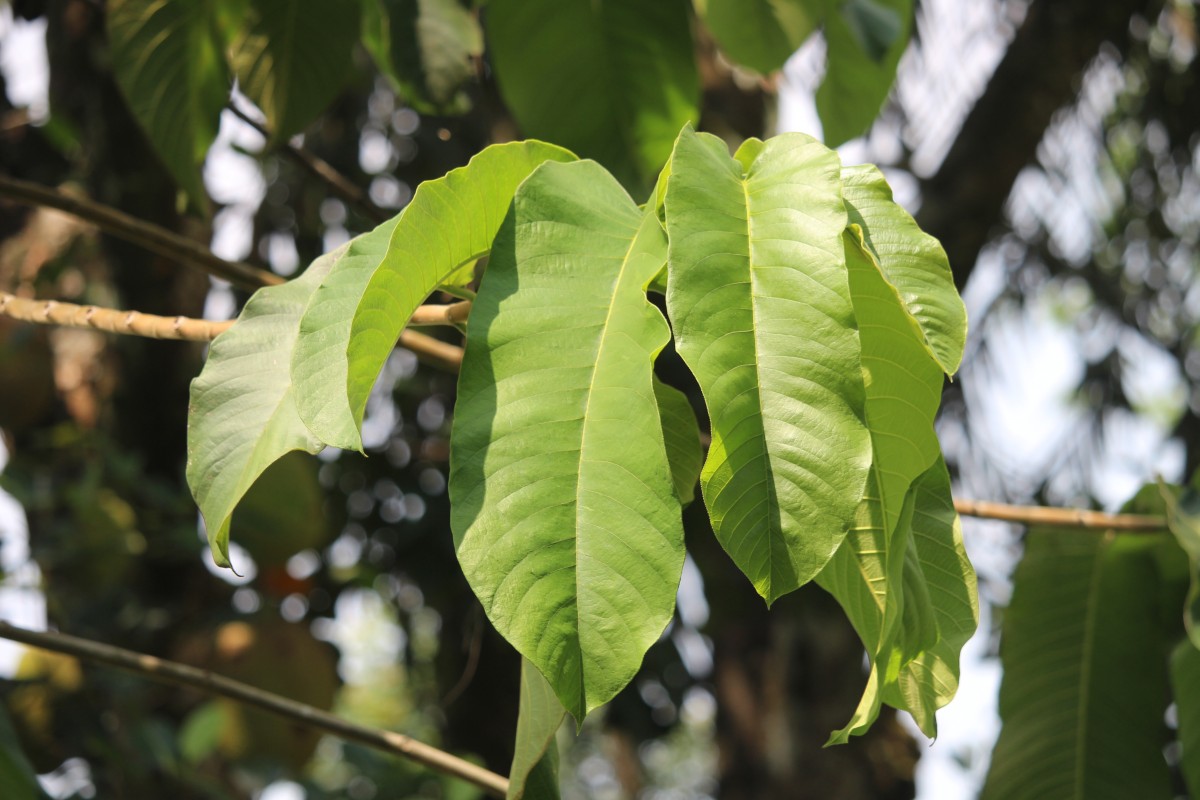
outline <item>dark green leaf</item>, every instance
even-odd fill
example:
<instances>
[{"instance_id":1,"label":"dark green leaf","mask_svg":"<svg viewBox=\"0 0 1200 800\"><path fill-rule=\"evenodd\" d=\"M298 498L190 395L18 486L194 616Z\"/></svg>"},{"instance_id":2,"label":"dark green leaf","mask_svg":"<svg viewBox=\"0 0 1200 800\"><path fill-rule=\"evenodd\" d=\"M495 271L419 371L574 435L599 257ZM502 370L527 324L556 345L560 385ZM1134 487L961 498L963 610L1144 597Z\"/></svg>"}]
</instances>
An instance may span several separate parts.
<instances>
[{"instance_id":1,"label":"dark green leaf","mask_svg":"<svg viewBox=\"0 0 1200 800\"><path fill-rule=\"evenodd\" d=\"M1173 695L1178 717L1178 737L1181 748L1180 759L1180 768L1188 788L1193 796L1200 794L1200 651L1189 641L1182 641L1175 648L1169 661Z\"/></svg>"},{"instance_id":2,"label":"dark green leaf","mask_svg":"<svg viewBox=\"0 0 1200 800\"><path fill-rule=\"evenodd\" d=\"M474 75L473 60L483 52L483 37L476 15L458 0L365 0L363 40L382 72L389 77L406 103L420 112L438 114L463 113L470 109L470 100L462 88Z\"/></svg>"},{"instance_id":3,"label":"dark green leaf","mask_svg":"<svg viewBox=\"0 0 1200 800\"><path fill-rule=\"evenodd\" d=\"M681 126L698 118L699 88L694 59L687 0L491 0L485 18L492 59L503 96L526 135L549 140L605 164L629 189L646 190L670 155L672 144Z\"/></svg>"},{"instance_id":4,"label":"dark green leaf","mask_svg":"<svg viewBox=\"0 0 1200 800\"><path fill-rule=\"evenodd\" d=\"M230 45L230 63L238 79L239 88L265 112L273 138L279 142L300 131L328 106L340 90L351 63L352 48L359 39L361 4L358 0L319 0L315 2L294 2L290 0L246 0L245 14Z\"/></svg>"},{"instance_id":5,"label":"dark green leaf","mask_svg":"<svg viewBox=\"0 0 1200 800\"><path fill-rule=\"evenodd\" d=\"M0 796L7 800L39 800L45 796L39 785L33 768L23 751L6 709L0 704Z\"/></svg>"},{"instance_id":6,"label":"dark green leaf","mask_svg":"<svg viewBox=\"0 0 1200 800\"><path fill-rule=\"evenodd\" d=\"M107 7L107 24L113 73L133 112L171 175L198 208L208 208L201 172L205 156L217 133L220 113L228 100L230 83L218 32L215 0L192 0L188 2L161 2L157 0L111 0Z\"/></svg>"},{"instance_id":7,"label":"dark green leaf","mask_svg":"<svg viewBox=\"0 0 1200 800\"><path fill-rule=\"evenodd\" d=\"M1005 614L1001 652L1004 674L999 703L1003 725L983 794L985 800L1040 798L1171 798L1169 772L1162 751L1166 733L1163 718L1167 694L1164 633L1159 621L1155 548L1159 546L1158 536L1065 530L1032 530L1027 537L1025 554L1015 574L1013 600Z\"/></svg>"}]
</instances>

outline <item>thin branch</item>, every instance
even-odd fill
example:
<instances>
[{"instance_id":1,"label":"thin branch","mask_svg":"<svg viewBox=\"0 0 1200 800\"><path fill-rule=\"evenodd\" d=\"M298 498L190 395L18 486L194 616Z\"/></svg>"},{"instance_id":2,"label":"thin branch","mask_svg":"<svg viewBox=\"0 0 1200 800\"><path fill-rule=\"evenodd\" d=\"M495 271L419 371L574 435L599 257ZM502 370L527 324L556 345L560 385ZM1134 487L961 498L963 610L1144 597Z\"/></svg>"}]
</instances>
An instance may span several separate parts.
<instances>
[{"instance_id":1,"label":"thin branch","mask_svg":"<svg viewBox=\"0 0 1200 800\"><path fill-rule=\"evenodd\" d=\"M1111 514L1097 511L1033 506L1020 506L965 499L954 499L955 508L959 515L1013 522L1033 526L1111 530L1130 532L1160 532L1167 529L1166 519L1158 516L1127 514Z\"/></svg>"},{"instance_id":2,"label":"thin branch","mask_svg":"<svg viewBox=\"0 0 1200 800\"><path fill-rule=\"evenodd\" d=\"M248 289L284 283L283 277L242 262L231 262L217 256L201 244L161 227L126 214L114 208L53 188L0 175L0 195L21 203L55 208L93 223L108 233L170 259L188 262L216 276Z\"/></svg>"},{"instance_id":3,"label":"thin branch","mask_svg":"<svg viewBox=\"0 0 1200 800\"><path fill-rule=\"evenodd\" d=\"M357 208L369 218L381 223L393 216L375 204L361 188L352 182L331 165L304 147L290 143L283 143L282 152L325 184L339 197ZM238 118L252 127L270 142L271 135L268 129L250 116L232 101L226 106Z\"/></svg>"},{"instance_id":4,"label":"thin branch","mask_svg":"<svg viewBox=\"0 0 1200 800\"><path fill-rule=\"evenodd\" d=\"M226 697L270 712L292 721L371 748L412 760L438 772L464 780L495 796L503 798L507 792L508 780L502 776L402 734L359 725L322 710L198 668L56 632L35 632L0 621L0 637L36 647L119 668L159 682L196 688Z\"/></svg>"},{"instance_id":5,"label":"thin branch","mask_svg":"<svg viewBox=\"0 0 1200 800\"><path fill-rule=\"evenodd\" d=\"M233 321L214 321L184 317L165 317L133 311L125 311L47 300L31 300L0 292L0 315L27 322L74 327L84 327L118 334L142 336L148 338L199 341L210 341L233 325Z\"/></svg>"},{"instance_id":6,"label":"thin branch","mask_svg":"<svg viewBox=\"0 0 1200 800\"><path fill-rule=\"evenodd\" d=\"M32 323L91 328L118 334L135 335L151 338L198 341L210 341L233 325L234 321L214 321L182 317L168 317L46 300L28 300L0 291L0 315ZM414 331L404 330L397 343L413 351L424 363L453 372L459 371L463 357L462 348ZM470 309L469 301L447 305L428 305L418 307L413 316L413 323L425 325L453 325L466 319Z\"/></svg>"}]
</instances>

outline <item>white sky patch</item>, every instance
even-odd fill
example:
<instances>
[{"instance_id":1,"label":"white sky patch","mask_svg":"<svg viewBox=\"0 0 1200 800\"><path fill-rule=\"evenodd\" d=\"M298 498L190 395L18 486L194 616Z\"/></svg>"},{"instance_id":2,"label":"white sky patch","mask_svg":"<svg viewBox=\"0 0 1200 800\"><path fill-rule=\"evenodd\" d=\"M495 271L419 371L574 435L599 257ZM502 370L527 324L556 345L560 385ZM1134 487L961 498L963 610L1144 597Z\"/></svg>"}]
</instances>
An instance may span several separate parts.
<instances>
[{"instance_id":1,"label":"white sky patch","mask_svg":"<svg viewBox=\"0 0 1200 800\"><path fill-rule=\"evenodd\" d=\"M8 97L13 106L26 108L32 123L37 124L45 122L49 116L49 67L45 41L47 21L44 17L31 21L15 19L8 3L0 6L0 70L3 74Z\"/></svg>"}]
</instances>

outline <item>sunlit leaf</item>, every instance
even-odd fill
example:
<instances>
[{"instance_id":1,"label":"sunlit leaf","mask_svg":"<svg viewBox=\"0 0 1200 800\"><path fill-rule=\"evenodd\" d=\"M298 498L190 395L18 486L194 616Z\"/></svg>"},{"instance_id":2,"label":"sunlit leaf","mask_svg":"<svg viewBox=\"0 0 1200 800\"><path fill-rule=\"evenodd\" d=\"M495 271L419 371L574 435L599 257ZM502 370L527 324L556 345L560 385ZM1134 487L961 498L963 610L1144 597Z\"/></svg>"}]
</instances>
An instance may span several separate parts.
<instances>
[{"instance_id":1,"label":"sunlit leaf","mask_svg":"<svg viewBox=\"0 0 1200 800\"><path fill-rule=\"evenodd\" d=\"M188 422L187 480L205 521L215 562L230 567L228 548L229 525L235 506L263 471L284 454L295 449L315 453L323 446L297 414L290 369L302 314L313 292L344 251L344 246L316 260L301 277L285 284L260 289L246 304L235 325L214 341L202 373L192 382Z\"/></svg>"},{"instance_id":2,"label":"sunlit leaf","mask_svg":"<svg viewBox=\"0 0 1200 800\"><path fill-rule=\"evenodd\" d=\"M716 536L768 603L809 581L826 564L845 537L866 484L871 444L863 417L865 401L857 326L850 297L842 235L848 221L841 197L838 156L808 136L787 134L742 148L740 160L730 157L723 141L688 129L680 135L672 160L666 198L666 226L670 239L667 303L679 352L701 385L711 420L712 441L700 480Z\"/></svg>"},{"instance_id":3,"label":"sunlit leaf","mask_svg":"<svg viewBox=\"0 0 1200 800\"><path fill-rule=\"evenodd\" d=\"M909 313L917 323L931 352L947 375L956 372L961 361L967 334L967 320L965 306L957 291L944 249L937 239L922 231L908 213L893 198L891 188L878 168L870 165L845 167L842 172L844 197L850 221L860 227L869 250L875 257L887 280L897 289Z\"/></svg>"},{"instance_id":4,"label":"sunlit leaf","mask_svg":"<svg viewBox=\"0 0 1200 800\"><path fill-rule=\"evenodd\" d=\"M689 505L695 499L695 488L699 478L704 456L697 419L689 401L683 393L655 378L654 387L662 424L667 455L677 496L683 506Z\"/></svg>"},{"instance_id":5,"label":"sunlit leaf","mask_svg":"<svg viewBox=\"0 0 1200 800\"><path fill-rule=\"evenodd\" d=\"M566 711L541 673L526 660L522 661L518 720L513 759L510 770L507 800L520 800L527 797L531 800L552 800L559 796L557 777L558 751L554 738L566 715Z\"/></svg>"},{"instance_id":6,"label":"sunlit leaf","mask_svg":"<svg viewBox=\"0 0 1200 800\"><path fill-rule=\"evenodd\" d=\"M322 0L318 2L294 2L290 0L246 0L244 7L245 16L236 29L236 36L229 46L229 59L241 90L266 114L268 125L275 140L284 140L306 127L336 97L351 65L352 48L359 39L361 6L360 0Z\"/></svg>"},{"instance_id":7,"label":"sunlit leaf","mask_svg":"<svg viewBox=\"0 0 1200 800\"><path fill-rule=\"evenodd\" d=\"M684 555L680 507L671 477L653 384L653 361L670 336L666 321L646 297L645 286L659 268L657 219L642 212L608 173L593 161L544 165L520 186L495 245L471 315L452 432L450 488L452 519L460 565L493 624L549 681L560 701L578 721L626 685L671 618Z\"/></svg>"},{"instance_id":8,"label":"sunlit leaf","mask_svg":"<svg viewBox=\"0 0 1200 800\"><path fill-rule=\"evenodd\" d=\"M1012 603L1005 613L1001 647L1004 676L998 703L1003 725L982 796L986 800L1038 798L1171 798L1170 774L1162 752L1166 732L1163 719L1167 695L1167 675L1154 554L1159 536L1063 530L1032 530L1027 537L1025 554L1015 574Z\"/></svg>"},{"instance_id":9,"label":"sunlit leaf","mask_svg":"<svg viewBox=\"0 0 1200 800\"><path fill-rule=\"evenodd\" d=\"M672 144L682 124L698 120L699 85L694 61L689 4L686 0L602 0L491 0L485 21L497 79L505 101L527 135L552 141L602 163L629 188L647 189L671 153Z\"/></svg>"},{"instance_id":10,"label":"sunlit leaf","mask_svg":"<svg viewBox=\"0 0 1200 800\"><path fill-rule=\"evenodd\" d=\"M107 6L107 30L113 73L132 111L175 181L200 209L208 206L200 169L217 132L220 114L228 99L230 83L217 27L215 1L163 2L156 0L110 0Z\"/></svg>"},{"instance_id":11,"label":"sunlit leaf","mask_svg":"<svg viewBox=\"0 0 1200 800\"><path fill-rule=\"evenodd\" d=\"M303 349L316 363L297 370L307 420L320 440L349 449L361 448L360 427L369 394L399 335L416 308L446 280L487 253L518 185L542 162L574 160L569 152L545 143L530 141L494 145L478 153L468 164L436 180L423 182L398 218L385 251L373 265L379 244L373 237L369 256L361 247L364 257L334 274L305 315ZM309 335L320 331L318 339L308 343Z\"/></svg>"},{"instance_id":12,"label":"sunlit leaf","mask_svg":"<svg viewBox=\"0 0 1200 800\"><path fill-rule=\"evenodd\" d=\"M873 461L868 491L858 508L856 524L817 580L839 600L862 639L877 673L851 725L834 735L834 741L844 742L850 735L862 734L877 716L884 687L898 679L900 667L937 642L937 626L911 541L914 500L912 483L939 460L940 451L932 423L940 402L942 372L924 345L922 335L894 287L887 282L878 264L865 249L861 229L854 225L845 237L850 292L859 327L866 394L865 415L871 434Z\"/></svg>"}]
</instances>

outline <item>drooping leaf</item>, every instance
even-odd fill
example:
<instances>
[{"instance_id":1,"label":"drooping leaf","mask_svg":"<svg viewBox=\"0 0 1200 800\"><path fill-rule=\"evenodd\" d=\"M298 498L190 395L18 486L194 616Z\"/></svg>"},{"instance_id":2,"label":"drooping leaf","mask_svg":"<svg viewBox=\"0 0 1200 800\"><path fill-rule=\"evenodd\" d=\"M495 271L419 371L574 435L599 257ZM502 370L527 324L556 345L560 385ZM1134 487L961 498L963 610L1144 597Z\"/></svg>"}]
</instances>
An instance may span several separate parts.
<instances>
[{"instance_id":1,"label":"drooping leaf","mask_svg":"<svg viewBox=\"0 0 1200 800\"><path fill-rule=\"evenodd\" d=\"M416 308L447 279L488 252L517 186L540 164L548 160L569 161L575 156L558 147L534 141L492 145L473 157L470 162L439 179L422 183L399 217L385 251L375 267L368 258L346 264L345 272L338 270L305 315L302 359L315 359L312 369L297 373L306 418L320 440L349 449L361 448L359 428L370 392L399 335ZM329 362L330 354L346 353L347 364ZM320 338L309 343L309 335L321 330Z\"/></svg>"},{"instance_id":2,"label":"drooping leaf","mask_svg":"<svg viewBox=\"0 0 1200 800\"><path fill-rule=\"evenodd\" d=\"M361 6L360 0L325 0L301 3L288 0L246 0L244 8L245 18L240 20L235 39L229 44L229 60L241 90L265 113L272 136L277 141L285 140L305 127L332 101L341 88L351 63L352 49L359 38Z\"/></svg>"},{"instance_id":3,"label":"drooping leaf","mask_svg":"<svg viewBox=\"0 0 1200 800\"><path fill-rule=\"evenodd\" d=\"M929 593L938 633L937 642L902 667L897 683L884 687L883 701L894 707L908 710L922 731L932 738L937 733L935 712L953 699L958 687L960 651L975 632L979 617L976 574L966 554L959 518L953 504L949 474L941 457L913 483L914 509L909 554L915 554L915 569L919 569L922 583Z\"/></svg>"},{"instance_id":4,"label":"drooping leaf","mask_svg":"<svg viewBox=\"0 0 1200 800\"><path fill-rule=\"evenodd\" d=\"M1026 552L1015 573L1012 603L1005 614L1000 652L1004 670L999 703L1003 725L982 796L986 800L1037 798L1171 798L1170 774L1162 754L1167 682L1154 553L1159 536L1081 532L1077 530L1032 530L1026 540Z\"/></svg>"},{"instance_id":5,"label":"drooping leaf","mask_svg":"<svg viewBox=\"0 0 1200 800\"><path fill-rule=\"evenodd\" d=\"M541 673L527 660L522 660L518 721L513 760L510 770L507 800L520 800L525 797L535 800L555 800L559 795L557 776L558 751L554 738L567 712Z\"/></svg>"},{"instance_id":6,"label":"drooping leaf","mask_svg":"<svg viewBox=\"0 0 1200 800\"><path fill-rule=\"evenodd\" d=\"M877 62L882 61L904 31L904 21L897 9L889 6L880 0L846 0L840 4L839 11L854 41L867 57Z\"/></svg>"},{"instance_id":7,"label":"drooping leaf","mask_svg":"<svg viewBox=\"0 0 1200 800\"><path fill-rule=\"evenodd\" d=\"M680 508L671 477L652 379L653 359L670 338L666 322L645 295L645 286L658 268L656 218L641 211L608 173L593 161L544 164L522 184L499 234L470 317L451 442L452 523L461 566L494 626L548 679L560 701L578 721L626 685L670 619L684 557Z\"/></svg>"},{"instance_id":8,"label":"drooping leaf","mask_svg":"<svg viewBox=\"0 0 1200 800\"><path fill-rule=\"evenodd\" d=\"M967 334L967 320L965 306L957 291L944 249L937 239L922 231L914 220L893 198L891 188L878 168L871 165L844 167L842 173L844 197L850 221L861 228L867 247L874 256L887 280L897 289L909 313L920 328L929 349L945 373L954 374L961 362Z\"/></svg>"},{"instance_id":9,"label":"drooping leaf","mask_svg":"<svg viewBox=\"0 0 1200 800\"><path fill-rule=\"evenodd\" d=\"M344 246L316 260L301 277L285 284L260 289L246 304L236 324L213 342L205 367L191 385L188 425L187 481L204 519L216 564L229 567L228 540L230 518L238 502L263 471L284 454L295 449L315 453L323 446L297 414L290 369L302 314L313 292L345 250Z\"/></svg>"},{"instance_id":10,"label":"drooping leaf","mask_svg":"<svg viewBox=\"0 0 1200 800\"><path fill-rule=\"evenodd\" d=\"M335 532L324 511L325 493L319 481L317 460L298 450L284 455L268 467L255 481L242 499L231 521L229 536L249 553L259 567L281 566L297 553L305 549L319 550L328 545Z\"/></svg>"},{"instance_id":11,"label":"drooping leaf","mask_svg":"<svg viewBox=\"0 0 1200 800\"><path fill-rule=\"evenodd\" d=\"M1188 788L1193 796L1200 792L1200 652L1190 641L1184 640L1176 646L1170 658L1170 671L1173 696L1178 715L1178 738L1181 748L1179 766Z\"/></svg>"},{"instance_id":12,"label":"drooping leaf","mask_svg":"<svg viewBox=\"0 0 1200 800\"><path fill-rule=\"evenodd\" d=\"M362 408L356 418L349 405L346 390L349 368L347 352L355 313L369 280L386 256L399 220L399 215L381 224L372 231L353 240L310 298L300 322L300 335L292 357L291 376L297 390L295 394L298 413L309 429L325 443L345 449L361 450L360 427Z\"/></svg>"},{"instance_id":13,"label":"drooping leaf","mask_svg":"<svg viewBox=\"0 0 1200 800\"><path fill-rule=\"evenodd\" d=\"M483 52L483 35L475 14L458 0L365 0L363 41L380 69L391 81L405 103L421 113L440 114L465 113L470 107L470 99L462 89L474 73L472 60Z\"/></svg>"},{"instance_id":14,"label":"drooping leaf","mask_svg":"<svg viewBox=\"0 0 1200 800\"><path fill-rule=\"evenodd\" d=\"M677 496L681 504L686 507L695 499L695 488L699 478L704 456L701 444L699 426L694 412L686 396L678 390L664 383L656 377L654 381L654 390L658 405L664 436L666 451Z\"/></svg>"},{"instance_id":15,"label":"drooping leaf","mask_svg":"<svg viewBox=\"0 0 1200 800\"><path fill-rule=\"evenodd\" d=\"M1200 649L1200 492L1191 486L1181 488L1170 486L1160 481L1159 490L1165 506L1168 528L1181 548L1189 555L1191 581L1184 607L1184 620L1188 636L1194 645Z\"/></svg>"},{"instance_id":16,"label":"drooping leaf","mask_svg":"<svg viewBox=\"0 0 1200 800\"><path fill-rule=\"evenodd\" d=\"M864 133L877 116L895 78L897 65L909 41L913 14L913 0L856 0L848 4L850 11L834 10L846 6L836 0L826 0L831 8L824 17L824 32L827 43L827 59L826 74L816 94L816 103L827 145L835 146ZM867 17L862 10L868 6L875 19L890 18L899 22L899 32L883 31L878 21L866 31ZM889 36L892 42L881 55L878 51L878 45Z\"/></svg>"},{"instance_id":17,"label":"drooping leaf","mask_svg":"<svg viewBox=\"0 0 1200 800\"><path fill-rule=\"evenodd\" d=\"M844 237L850 292L860 332L862 369L866 391L865 416L871 435L873 458L868 492L860 504L855 525L817 581L839 600L863 641L875 671L879 672L850 726L834 735L833 741L844 742L849 736L864 733L877 716L884 688L898 678L900 668L938 640L936 622L912 548L913 483L939 459L940 450L932 423L940 403L942 372L925 347L921 333L895 289L889 284L863 242L861 229L854 224Z\"/></svg>"},{"instance_id":18,"label":"drooping leaf","mask_svg":"<svg viewBox=\"0 0 1200 800\"><path fill-rule=\"evenodd\" d=\"M779 70L816 28L821 18L821 0L698 0L697 6L706 24L723 51L734 61L765 75Z\"/></svg>"},{"instance_id":19,"label":"drooping leaf","mask_svg":"<svg viewBox=\"0 0 1200 800\"><path fill-rule=\"evenodd\" d=\"M688 3L684 0L491 0L485 20L497 80L505 100L526 135L549 140L601 162L630 189L647 189L669 156L678 130L687 122L698 118L699 85L694 62Z\"/></svg>"},{"instance_id":20,"label":"drooping leaf","mask_svg":"<svg viewBox=\"0 0 1200 800\"><path fill-rule=\"evenodd\" d=\"M107 32L114 76L131 109L165 166L196 207L203 209L208 206L200 169L217 132L220 114L228 99L230 83L216 21L215 0L193 0L189 2L160 2L156 0L111 0L107 7Z\"/></svg>"},{"instance_id":21,"label":"drooping leaf","mask_svg":"<svg viewBox=\"0 0 1200 800\"><path fill-rule=\"evenodd\" d=\"M810 137L787 133L765 143L747 171L718 138L687 130L681 133L672 160L666 198L666 225L670 240L667 303L679 352L699 382L712 422L712 440L700 482L718 540L768 603L808 581L826 564L843 540L865 488L870 458L870 439L862 416L865 401L858 334L848 284L842 235L847 223L840 191L840 166L836 155Z\"/></svg>"}]
</instances>

